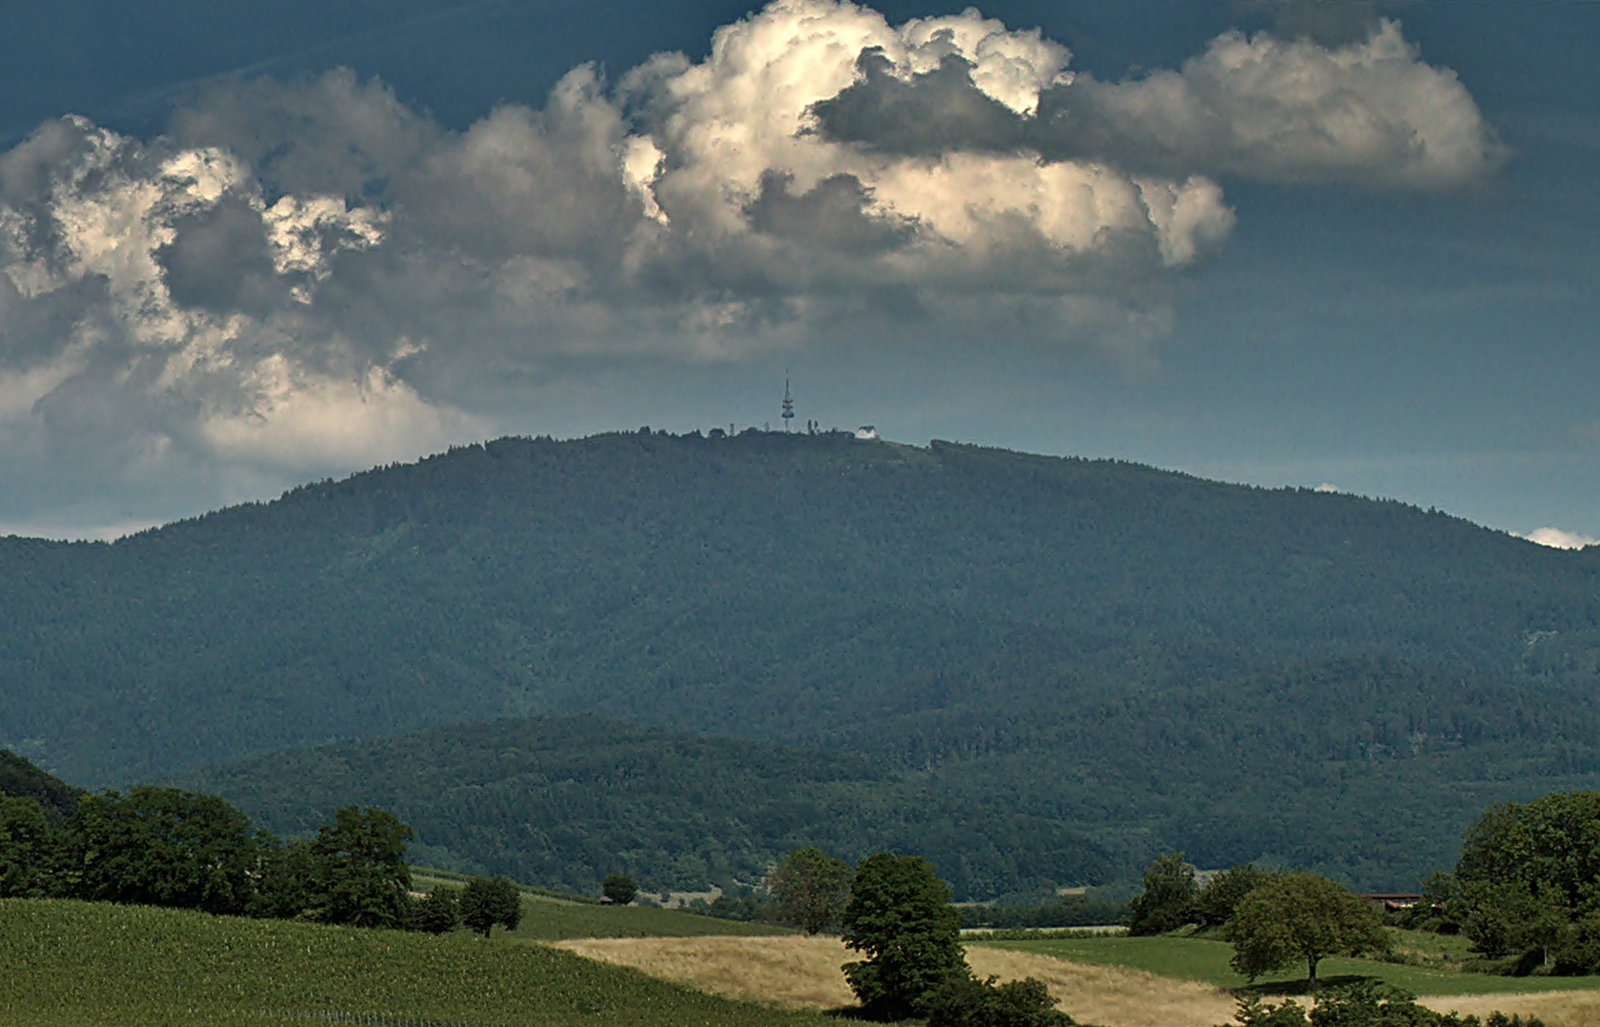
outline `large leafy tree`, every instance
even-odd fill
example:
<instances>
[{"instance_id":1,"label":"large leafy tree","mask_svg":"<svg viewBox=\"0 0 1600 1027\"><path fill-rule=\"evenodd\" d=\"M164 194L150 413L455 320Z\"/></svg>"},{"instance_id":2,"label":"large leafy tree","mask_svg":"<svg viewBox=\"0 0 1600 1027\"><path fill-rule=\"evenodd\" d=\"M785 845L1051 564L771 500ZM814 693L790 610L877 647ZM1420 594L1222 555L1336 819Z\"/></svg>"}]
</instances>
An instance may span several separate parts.
<instances>
[{"instance_id":1,"label":"large leafy tree","mask_svg":"<svg viewBox=\"0 0 1600 1027\"><path fill-rule=\"evenodd\" d=\"M249 819L222 799L169 788L138 787L124 797L114 791L82 798L69 827L70 865L77 880L75 892L87 899L199 909L214 913L235 914L246 912L252 902L256 846Z\"/></svg>"},{"instance_id":2,"label":"large leafy tree","mask_svg":"<svg viewBox=\"0 0 1600 1027\"><path fill-rule=\"evenodd\" d=\"M1471 880L1461 888L1458 909L1466 911L1460 928L1479 952L1491 958L1519 955L1537 949L1536 962L1543 963L1552 947L1557 945L1570 918L1562 900L1560 889L1554 885L1532 886L1516 881L1497 883Z\"/></svg>"},{"instance_id":3,"label":"large leafy tree","mask_svg":"<svg viewBox=\"0 0 1600 1027\"><path fill-rule=\"evenodd\" d=\"M1279 874L1244 897L1225 926L1225 936L1235 945L1232 968L1254 980L1262 974L1299 964L1307 966L1309 986L1316 989L1318 962L1333 955L1357 955L1386 952L1391 941L1377 909L1330 878L1304 873Z\"/></svg>"},{"instance_id":4,"label":"large leafy tree","mask_svg":"<svg viewBox=\"0 0 1600 1027\"><path fill-rule=\"evenodd\" d=\"M938 877L932 864L920 857L878 853L860 861L855 871L851 895L843 915L844 943L867 958L842 966L848 981L868 1015L889 1020L925 1014L939 989L953 976L970 975L959 938L960 916L950 902L950 887Z\"/></svg>"},{"instance_id":5,"label":"large leafy tree","mask_svg":"<svg viewBox=\"0 0 1600 1027\"><path fill-rule=\"evenodd\" d=\"M1575 912L1600 912L1600 792L1555 793L1525 804L1505 803L1491 807L1466 831L1456 872L1461 883L1520 884L1531 892L1537 887L1558 889L1560 904Z\"/></svg>"},{"instance_id":6,"label":"large leafy tree","mask_svg":"<svg viewBox=\"0 0 1600 1027\"><path fill-rule=\"evenodd\" d=\"M405 861L406 843L414 838L413 830L386 811L350 806L336 810L334 824L324 824L306 852L315 883L310 912L315 920L366 927L395 927L404 924L411 880L409 866Z\"/></svg>"},{"instance_id":7,"label":"large leafy tree","mask_svg":"<svg viewBox=\"0 0 1600 1027\"><path fill-rule=\"evenodd\" d=\"M1144 890L1129 903L1127 917L1128 933L1135 935L1150 935L1164 933L1189 923L1195 914L1195 902L1199 892L1196 883L1194 867L1186 862L1181 851L1162 855L1150 863L1144 873Z\"/></svg>"},{"instance_id":8,"label":"large leafy tree","mask_svg":"<svg viewBox=\"0 0 1600 1027\"><path fill-rule=\"evenodd\" d=\"M850 895L852 870L846 862L814 847L791 851L770 878L769 885L781 921L804 930L809 935L815 935L837 923L843 914Z\"/></svg>"},{"instance_id":9,"label":"large leafy tree","mask_svg":"<svg viewBox=\"0 0 1600 1027\"><path fill-rule=\"evenodd\" d=\"M1479 951L1490 957L1517 956L1519 966L1528 970L1553 959L1558 973L1590 973L1600 965L1600 864L1600 792L1568 792L1548 795L1527 804L1506 803L1490 807L1466 832L1446 907Z\"/></svg>"}]
</instances>

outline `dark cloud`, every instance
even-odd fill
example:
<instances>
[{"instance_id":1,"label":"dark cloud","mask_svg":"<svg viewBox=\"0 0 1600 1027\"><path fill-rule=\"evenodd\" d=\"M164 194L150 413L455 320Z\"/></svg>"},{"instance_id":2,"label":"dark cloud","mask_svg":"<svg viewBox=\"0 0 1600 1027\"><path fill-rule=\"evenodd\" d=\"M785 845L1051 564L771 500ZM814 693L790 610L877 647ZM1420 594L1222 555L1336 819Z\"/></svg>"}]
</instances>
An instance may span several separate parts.
<instances>
[{"instance_id":1,"label":"dark cloud","mask_svg":"<svg viewBox=\"0 0 1600 1027\"><path fill-rule=\"evenodd\" d=\"M907 243L914 234L914 226L904 219L870 214L871 194L853 174L839 174L821 180L811 189L797 196L792 192L793 174L771 169L762 175L759 194L744 210L756 231L844 255L869 256L885 253Z\"/></svg>"},{"instance_id":2,"label":"dark cloud","mask_svg":"<svg viewBox=\"0 0 1600 1027\"><path fill-rule=\"evenodd\" d=\"M1371 35L1385 15L1396 13L1414 5L1418 0L1231 0L1230 6L1241 15L1265 18L1279 36L1292 39L1307 39L1325 46L1336 47L1357 43Z\"/></svg>"},{"instance_id":3,"label":"dark cloud","mask_svg":"<svg viewBox=\"0 0 1600 1027\"><path fill-rule=\"evenodd\" d=\"M945 55L934 70L902 77L880 48L865 51L857 62L861 79L835 96L810 107L818 130L828 139L856 144L874 150L903 155L935 156L955 150L1001 152L1040 148L1039 119L1022 116L981 91L972 80L973 63L955 54Z\"/></svg>"},{"instance_id":4,"label":"dark cloud","mask_svg":"<svg viewBox=\"0 0 1600 1027\"><path fill-rule=\"evenodd\" d=\"M166 285L177 305L221 314L242 313L255 318L265 318L288 302L290 289L273 266L267 233L260 211L239 197L231 196L209 209L174 220L175 239L155 250L155 258L162 268Z\"/></svg>"}]
</instances>

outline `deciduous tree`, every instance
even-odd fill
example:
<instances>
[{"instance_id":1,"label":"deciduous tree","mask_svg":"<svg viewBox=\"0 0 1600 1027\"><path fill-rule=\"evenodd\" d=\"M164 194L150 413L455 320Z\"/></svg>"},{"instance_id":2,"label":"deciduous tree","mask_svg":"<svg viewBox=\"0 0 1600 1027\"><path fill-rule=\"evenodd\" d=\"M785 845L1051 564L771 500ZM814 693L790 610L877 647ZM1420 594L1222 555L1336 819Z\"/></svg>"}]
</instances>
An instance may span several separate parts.
<instances>
[{"instance_id":1,"label":"deciduous tree","mask_svg":"<svg viewBox=\"0 0 1600 1027\"><path fill-rule=\"evenodd\" d=\"M959 914L950 903L950 887L938 877L932 864L920 857L879 853L862 860L855 872L851 896L843 915L845 945L868 958L843 965L844 974L868 1015L891 1020L925 1013L938 989L953 975L970 975L959 939Z\"/></svg>"},{"instance_id":2,"label":"deciduous tree","mask_svg":"<svg viewBox=\"0 0 1600 1027\"><path fill-rule=\"evenodd\" d=\"M1234 866L1213 877L1200 889L1193 902L1193 911L1196 922L1205 927L1217 927L1226 923L1233 915L1240 901L1252 891L1270 879L1271 875L1251 864Z\"/></svg>"},{"instance_id":3,"label":"deciduous tree","mask_svg":"<svg viewBox=\"0 0 1600 1027\"><path fill-rule=\"evenodd\" d=\"M1194 904L1198 893L1194 867L1186 863L1181 852L1164 854L1150 863L1144 874L1144 890L1129 903L1127 921L1129 933L1135 935L1153 935L1173 930L1190 922L1195 913Z\"/></svg>"},{"instance_id":4,"label":"deciduous tree","mask_svg":"<svg viewBox=\"0 0 1600 1027\"><path fill-rule=\"evenodd\" d=\"M521 919L521 895L515 885L504 877L474 877L467 884L460 896L461 921L465 926L487 938L497 923L509 930L514 930Z\"/></svg>"},{"instance_id":5,"label":"deciduous tree","mask_svg":"<svg viewBox=\"0 0 1600 1027\"><path fill-rule=\"evenodd\" d=\"M413 925L416 930L436 935L448 933L456 929L462 922L458 890L440 885L417 903L413 918Z\"/></svg>"},{"instance_id":6,"label":"deciduous tree","mask_svg":"<svg viewBox=\"0 0 1600 1027\"><path fill-rule=\"evenodd\" d=\"M791 851L771 877L769 885L781 921L814 935L836 924L842 916L849 899L852 871L848 864L815 848Z\"/></svg>"},{"instance_id":7,"label":"deciduous tree","mask_svg":"<svg viewBox=\"0 0 1600 1027\"><path fill-rule=\"evenodd\" d=\"M125 797L113 791L82 798L68 828L71 867L77 894L86 899L198 909L221 914L245 913L252 901L256 846L249 818L222 799L170 788L136 787Z\"/></svg>"},{"instance_id":8,"label":"deciduous tree","mask_svg":"<svg viewBox=\"0 0 1600 1027\"><path fill-rule=\"evenodd\" d=\"M1231 966L1252 980L1265 973L1301 963L1307 967L1309 987L1317 988L1317 967L1321 959L1333 955L1357 955L1386 952L1391 941L1377 909L1327 877L1302 873L1282 873L1244 897L1225 927L1226 937L1236 946Z\"/></svg>"},{"instance_id":9,"label":"deciduous tree","mask_svg":"<svg viewBox=\"0 0 1600 1027\"><path fill-rule=\"evenodd\" d=\"M315 882L312 917L324 922L366 927L394 927L402 925L410 886L410 871L405 859L406 843L414 837L413 829L385 811L351 806L336 810L334 824L322 826L315 841L309 846L310 866Z\"/></svg>"},{"instance_id":10,"label":"deciduous tree","mask_svg":"<svg viewBox=\"0 0 1600 1027\"><path fill-rule=\"evenodd\" d=\"M0 793L0 898L45 896L52 890L48 863L61 843L60 835L49 822L40 802L33 798L9 798Z\"/></svg>"}]
</instances>

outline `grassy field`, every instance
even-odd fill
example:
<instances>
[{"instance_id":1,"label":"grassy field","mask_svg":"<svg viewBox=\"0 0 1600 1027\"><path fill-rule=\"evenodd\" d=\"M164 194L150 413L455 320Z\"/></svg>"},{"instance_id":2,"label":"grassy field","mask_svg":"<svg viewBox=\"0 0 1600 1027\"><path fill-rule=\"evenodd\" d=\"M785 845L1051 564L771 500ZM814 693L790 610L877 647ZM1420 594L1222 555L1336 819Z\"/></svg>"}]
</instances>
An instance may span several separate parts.
<instances>
[{"instance_id":1,"label":"grassy field","mask_svg":"<svg viewBox=\"0 0 1600 1027\"><path fill-rule=\"evenodd\" d=\"M517 930L505 936L534 941L556 941L584 938L625 938L735 936L772 936L792 933L788 929L774 925L738 922L673 910L634 906L618 907L574 899L563 899L554 894L523 888L522 917ZM464 880L452 875L425 872L413 874L413 887L426 892L438 884L460 887ZM502 934L496 927L496 938Z\"/></svg>"},{"instance_id":2,"label":"grassy field","mask_svg":"<svg viewBox=\"0 0 1600 1027\"><path fill-rule=\"evenodd\" d=\"M720 999L619 967L604 965L547 946L486 941L461 933L442 937L218 917L183 911L74 902L0 899L0 1022L10 1027L260 1025L293 1020L440 1027L490 1027L496 1025L626 1027L697 1025L756 1027L820 1027L835 1022L813 1015Z\"/></svg>"},{"instance_id":3,"label":"grassy field","mask_svg":"<svg viewBox=\"0 0 1600 1027\"><path fill-rule=\"evenodd\" d=\"M789 930L778 926L726 920L679 911L632 906L620 907L581 904L524 895L522 923L508 937L542 941L553 941L580 938L630 938L722 936L769 936L791 934Z\"/></svg>"},{"instance_id":4,"label":"grassy field","mask_svg":"<svg viewBox=\"0 0 1600 1027\"><path fill-rule=\"evenodd\" d=\"M1221 941L1194 938L1113 936L1109 937L969 942L971 946L1000 948L1050 956L1075 963L1126 968L1232 989L1247 986L1248 980L1229 969L1232 947ZM1319 978L1326 982L1355 978L1375 978L1422 996L1453 995L1480 995L1600 989L1600 977L1505 977L1360 959L1328 958L1319 965ZM1400 931L1400 947L1426 951L1436 948L1459 960L1466 952L1460 941ZM1265 992L1293 991L1293 985L1305 979L1302 970L1268 976L1257 982Z\"/></svg>"}]
</instances>

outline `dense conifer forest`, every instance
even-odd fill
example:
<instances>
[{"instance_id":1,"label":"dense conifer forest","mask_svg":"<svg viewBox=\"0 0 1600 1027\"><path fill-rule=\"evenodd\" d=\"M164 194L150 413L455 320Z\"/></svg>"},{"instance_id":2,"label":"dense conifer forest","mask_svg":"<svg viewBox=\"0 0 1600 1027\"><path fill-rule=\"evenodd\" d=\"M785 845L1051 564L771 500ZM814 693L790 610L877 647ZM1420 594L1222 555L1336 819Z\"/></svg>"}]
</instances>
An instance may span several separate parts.
<instances>
[{"instance_id":1,"label":"dense conifer forest","mask_svg":"<svg viewBox=\"0 0 1600 1027\"><path fill-rule=\"evenodd\" d=\"M566 442L509 438L355 476L99 545L0 539L0 741L81 786L125 785L288 748L502 718L587 712L687 732L822 749L856 759L955 808L1022 816L1094 842L1125 870L1174 847L1205 867L1251 859L1310 867L1371 888L1413 887L1419 873L1452 862L1461 831L1487 803L1600 784L1595 695L1600 654L1600 550L1555 552L1442 514L1353 496L1230 486L1124 463L1033 456L940 442L923 449L843 435L670 436L640 431Z\"/></svg>"}]
</instances>

